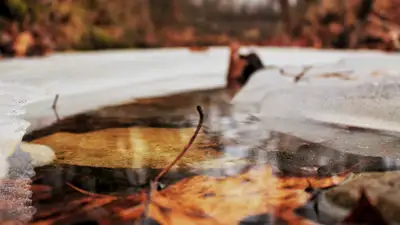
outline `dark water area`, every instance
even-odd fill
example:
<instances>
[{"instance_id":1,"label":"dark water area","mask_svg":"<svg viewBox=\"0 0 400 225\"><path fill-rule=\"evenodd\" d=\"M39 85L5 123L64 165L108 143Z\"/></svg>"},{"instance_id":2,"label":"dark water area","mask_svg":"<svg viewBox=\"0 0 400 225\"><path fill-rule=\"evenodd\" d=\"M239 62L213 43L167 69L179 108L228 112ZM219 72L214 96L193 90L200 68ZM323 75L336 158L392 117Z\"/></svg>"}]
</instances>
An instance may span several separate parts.
<instances>
[{"instance_id":1,"label":"dark water area","mask_svg":"<svg viewBox=\"0 0 400 225\"><path fill-rule=\"evenodd\" d=\"M37 168L36 173L42 177L33 183L33 184L54 186L53 192L59 197L65 197L65 193L68 193L68 189L74 190L70 188L66 188L66 183L70 183L79 188L91 192L103 194L122 195L134 194L145 188L149 188L150 183L162 169L142 168L134 169L108 168L67 165L53 165ZM196 174L183 170L178 170L167 174L160 181L163 185L168 186L182 179L194 176Z\"/></svg>"}]
</instances>

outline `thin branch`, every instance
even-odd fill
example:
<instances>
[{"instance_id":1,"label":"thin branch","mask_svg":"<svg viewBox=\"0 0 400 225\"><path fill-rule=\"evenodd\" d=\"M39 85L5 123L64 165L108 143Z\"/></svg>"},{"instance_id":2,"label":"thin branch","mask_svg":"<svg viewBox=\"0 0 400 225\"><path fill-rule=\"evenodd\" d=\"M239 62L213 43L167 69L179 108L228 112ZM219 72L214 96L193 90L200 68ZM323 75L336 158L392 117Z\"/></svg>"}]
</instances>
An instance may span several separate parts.
<instances>
[{"instance_id":1,"label":"thin branch","mask_svg":"<svg viewBox=\"0 0 400 225\"><path fill-rule=\"evenodd\" d=\"M306 66L301 73L295 76L294 81L295 83L299 82L302 77L304 77L304 75L313 67L311 66Z\"/></svg>"},{"instance_id":2,"label":"thin branch","mask_svg":"<svg viewBox=\"0 0 400 225\"><path fill-rule=\"evenodd\" d=\"M144 216L145 218L148 216L151 199L152 191L157 189L158 182L160 178L166 174L176 163L187 151L191 146L199 133L203 123L204 117L203 111L201 107L197 105L197 110L199 114L199 121L195 131L187 145L184 148L181 152L169 165L164 168L150 184L150 189L148 193L147 194L147 198L145 204Z\"/></svg>"},{"instance_id":3,"label":"thin branch","mask_svg":"<svg viewBox=\"0 0 400 225\"><path fill-rule=\"evenodd\" d=\"M61 121L60 120L59 113L58 115L57 108L57 103L59 98L59 94L57 94L54 99L52 106L52 109L57 119L57 122Z\"/></svg>"},{"instance_id":4,"label":"thin branch","mask_svg":"<svg viewBox=\"0 0 400 225\"><path fill-rule=\"evenodd\" d=\"M173 161L161 171L158 175L154 180L154 183L157 183L159 179L167 173L181 158L187 151L191 146L199 133L203 123L204 117L204 115L201 107L199 106L197 106L197 110L199 114L199 121L195 131L187 145L184 148L181 152L175 159L174 161Z\"/></svg>"},{"instance_id":5,"label":"thin branch","mask_svg":"<svg viewBox=\"0 0 400 225\"><path fill-rule=\"evenodd\" d=\"M181 153L177 156L173 162L172 162L160 172L160 173L150 184L150 190L147 197L145 205L145 210L144 215L147 216L151 199L151 195L153 190L157 189L158 180L163 176L169 171L171 167L175 165L191 146L199 133L203 123L204 117L204 115L201 107L197 105L197 110L200 116L199 122L193 135L188 143L184 148ZM73 189L83 194L88 195L94 197L113 197L115 196L99 194L87 191L79 188L68 182L66 182L67 185ZM53 105L53 109L57 108L55 107L58 97L58 95L57 95Z\"/></svg>"},{"instance_id":6,"label":"thin branch","mask_svg":"<svg viewBox=\"0 0 400 225\"><path fill-rule=\"evenodd\" d=\"M87 195L93 197L113 197L115 196L108 195L95 193L84 190L79 188L72 184L68 182L66 182L67 185L73 189L85 195Z\"/></svg>"}]
</instances>

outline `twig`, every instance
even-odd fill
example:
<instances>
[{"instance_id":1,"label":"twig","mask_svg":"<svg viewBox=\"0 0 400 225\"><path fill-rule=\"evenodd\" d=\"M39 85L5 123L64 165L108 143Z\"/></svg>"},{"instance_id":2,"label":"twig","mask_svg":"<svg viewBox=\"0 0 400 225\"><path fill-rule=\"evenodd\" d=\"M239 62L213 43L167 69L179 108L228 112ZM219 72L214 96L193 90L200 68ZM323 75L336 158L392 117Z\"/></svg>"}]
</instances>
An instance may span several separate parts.
<instances>
[{"instance_id":1,"label":"twig","mask_svg":"<svg viewBox=\"0 0 400 225\"><path fill-rule=\"evenodd\" d=\"M199 114L200 118L199 117L199 122L193 135L188 143L181 152L175 159L173 162L172 162L160 172L156 178L150 183L150 189L148 193L147 194L147 198L145 204L145 208L144 214L145 218L148 214L149 206L150 206L151 196L153 190L157 189L158 180L163 176L169 171L171 167L175 165L191 146L199 133L203 123L204 117L204 115L201 107L197 105L197 110ZM68 182L65 183L71 188L85 195L87 195L93 197L97 197L118 198L115 196L95 193L84 190L79 188L72 184ZM56 107L56 103L58 98L58 94L54 101L53 107L51 108L55 109Z\"/></svg>"},{"instance_id":2,"label":"twig","mask_svg":"<svg viewBox=\"0 0 400 225\"><path fill-rule=\"evenodd\" d=\"M52 106L52 109L57 119L57 122L61 121L60 120L60 118L57 111L57 103L59 98L59 94L57 94L54 99Z\"/></svg>"},{"instance_id":3,"label":"twig","mask_svg":"<svg viewBox=\"0 0 400 225\"><path fill-rule=\"evenodd\" d=\"M199 114L200 118L199 117L199 122L193 135L188 143L177 157L167 166L162 170L154 180L154 181L152 182L157 183L159 179L167 173L171 168L171 167L175 165L177 161L181 160L180 159L186 152L191 146L199 133L203 123L204 117L204 115L201 107L199 106L197 106L197 110Z\"/></svg>"},{"instance_id":4,"label":"twig","mask_svg":"<svg viewBox=\"0 0 400 225\"><path fill-rule=\"evenodd\" d=\"M81 189L72 184L68 182L66 182L67 185L73 189L83 194L93 197L115 197L110 195L105 195L91 192Z\"/></svg>"},{"instance_id":5,"label":"twig","mask_svg":"<svg viewBox=\"0 0 400 225\"><path fill-rule=\"evenodd\" d=\"M304 67L303 71L299 74L295 76L294 81L296 83L300 81L300 80L306 73L307 72L313 67L311 66L307 66L305 67Z\"/></svg>"},{"instance_id":6,"label":"twig","mask_svg":"<svg viewBox=\"0 0 400 225\"><path fill-rule=\"evenodd\" d=\"M147 197L145 205L144 216L146 217L148 214L151 199L152 191L157 189L158 182L160 178L166 174L176 163L187 151L191 146L199 133L203 123L204 117L204 115L201 107L197 105L197 110L199 114L199 121L195 131L191 138L187 144L181 152L169 165L164 168L150 184L150 189L147 195Z\"/></svg>"}]
</instances>

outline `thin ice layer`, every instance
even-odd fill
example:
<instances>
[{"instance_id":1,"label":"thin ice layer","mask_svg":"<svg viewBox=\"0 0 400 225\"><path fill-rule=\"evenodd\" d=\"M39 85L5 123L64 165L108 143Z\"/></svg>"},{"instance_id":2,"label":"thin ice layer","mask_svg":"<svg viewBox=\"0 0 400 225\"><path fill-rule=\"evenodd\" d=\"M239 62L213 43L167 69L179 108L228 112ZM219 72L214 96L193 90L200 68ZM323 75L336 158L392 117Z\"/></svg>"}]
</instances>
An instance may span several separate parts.
<instances>
[{"instance_id":1,"label":"thin ice layer","mask_svg":"<svg viewBox=\"0 0 400 225\"><path fill-rule=\"evenodd\" d=\"M282 75L281 70L265 70L255 74L244 88L238 94L233 101L237 110L259 113L263 116L297 119L307 119L322 122L339 124L374 129L400 132L400 78L400 69L397 74L392 70L387 74L377 74L364 68L359 70L340 64L335 64L328 66L320 66L310 70L296 83L294 79L296 73ZM352 71L345 74L345 70Z\"/></svg>"},{"instance_id":2,"label":"thin ice layer","mask_svg":"<svg viewBox=\"0 0 400 225\"><path fill-rule=\"evenodd\" d=\"M14 83L0 83L0 95L4 95L4 94L12 96L13 100L15 100L19 103L22 104L26 104L30 102L35 101L47 95L48 94L46 91L22 84Z\"/></svg>"},{"instance_id":3,"label":"thin ice layer","mask_svg":"<svg viewBox=\"0 0 400 225\"><path fill-rule=\"evenodd\" d=\"M318 143L326 147L336 149L348 153L368 156L389 157L400 157L400 134L396 132L384 132L372 130L348 130L340 127L318 122L305 120L296 120L266 117L262 119L265 129L272 131L290 134L313 143Z\"/></svg>"},{"instance_id":4,"label":"thin ice layer","mask_svg":"<svg viewBox=\"0 0 400 225\"><path fill-rule=\"evenodd\" d=\"M256 115L264 122L264 128L270 131L277 131L290 134L312 142L316 142L332 148L356 154L380 156L400 156L400 105L400 68L387 66L387 70L376 65L367 65L362 67L356 59L348 63L344 62L330 65L321 65L313 68L303 75L299 75L302 70L302 67L292 67L283 72L279 69L266 70L256 73L234 99L233 103L236 111ZM350 130L342 127L354 127L363 128L368 130Z\"/></svg>"}]
</instances>

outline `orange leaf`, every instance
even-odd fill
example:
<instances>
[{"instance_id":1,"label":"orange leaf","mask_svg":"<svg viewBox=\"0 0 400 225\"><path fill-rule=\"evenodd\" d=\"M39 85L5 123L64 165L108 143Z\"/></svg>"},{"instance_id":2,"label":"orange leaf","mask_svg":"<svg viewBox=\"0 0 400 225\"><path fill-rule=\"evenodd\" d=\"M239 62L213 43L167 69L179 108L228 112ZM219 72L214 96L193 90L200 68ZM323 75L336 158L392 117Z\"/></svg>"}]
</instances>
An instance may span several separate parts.
<instances>
[{"instance_id":1,"label":"orange leaf","mask_svg":"<svg viewBox=\"0 0 400 225\"><path fill-rule=\"evenodd\" d=\"M314 223L295 214L293 210L298 207L304 205L309 199L311 195L304 190L310 185L315 188L322 188L336 184L344 179L345 175L332 178L290 177L278 177L274 175L271 167L267 165L260 167L254 168L243 174L235 177L219 178L204 176L198 176L191 178L185 179L175 184L160 192L153 191L149 207L148 215L163 225L198 224L220 224L225 225L238 224L243 219L253 215L268 214L284 220L291 224L312 224Z\"/></svg>"}]
</instances>

